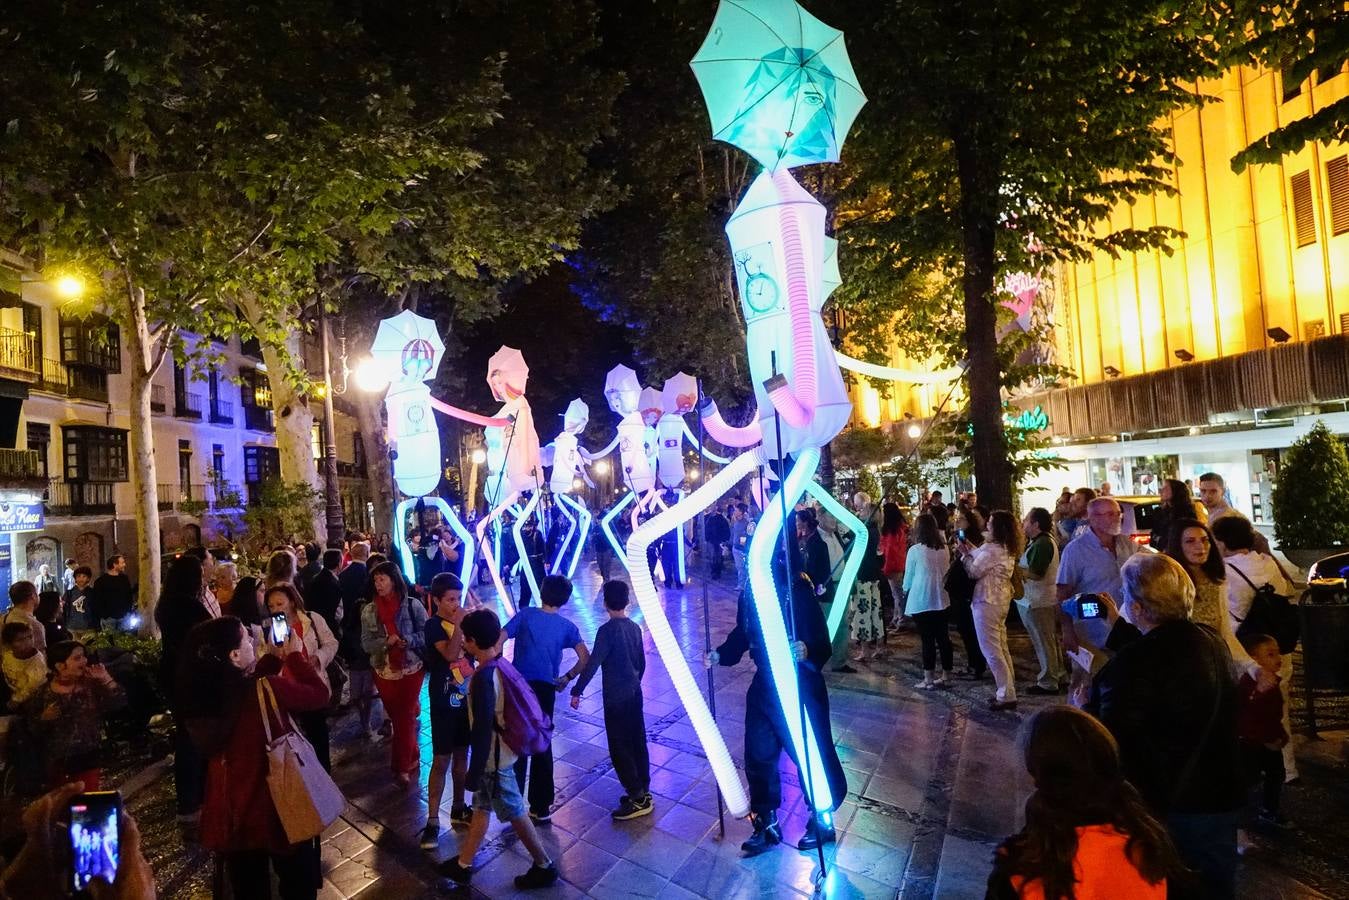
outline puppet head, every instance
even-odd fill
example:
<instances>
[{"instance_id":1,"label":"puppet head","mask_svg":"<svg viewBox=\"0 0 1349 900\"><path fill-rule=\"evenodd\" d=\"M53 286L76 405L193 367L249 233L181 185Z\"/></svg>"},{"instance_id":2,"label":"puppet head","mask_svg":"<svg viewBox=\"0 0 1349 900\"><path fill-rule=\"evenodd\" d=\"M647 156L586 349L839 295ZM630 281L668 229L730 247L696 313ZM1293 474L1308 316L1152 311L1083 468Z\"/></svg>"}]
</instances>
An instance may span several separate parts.
<instances>
[{"instance_id":1,"label":"puppet head","mask_svg":"<svg viewBox=\"0 0 1349 900\"><path fill-rule=\"evenodd\" d=\"M664 411L668 414L683 415L691 411L696 404L698 393L696 379L686 373L680 372L665 381L662 391L662 396Z\"/></svg>"},{"instance_id":2,"label":"puppet head","mask_svg":"<svg viewBox=\"0 0 1349 900\"><path fill-rule=\"evenodd\" d=\"M506 402L518 399L525 393L529 370L520 351L503 345L488 361L487 382L497 402Z\"/></svg>"},{"instance_id":3,"label":"puppet head","mask_svg":"<svg viewBox=\"0 0 1349 900\"><path fill-rule=\"evenodd\" d=\"M639 407L643 421L649 427L654 427L659 420L663 413L663 405L661 393L653 387L646 387L641 391L639 399Z\"/></svg>"},{"instance_id":4,"label":"puppet head","mask_svg":"<svg viewBox=\"0 0 1349 900\"><path fill-rule=\"evenodd\" d=\"M641 388L635 370L620 364L609 371L606 378L604 394L611 409L621 417L638 411Z\"/></svg>"},{"instance_id":5,"label":"puppet head","mask_svg":"<svg viewBox=\"0 0 1349 900\"><path fill-rule=\"evenodd\" d=\"M588 423L589 412L588 405L577 397L570 402L563 416L564 420L563 425L564 431L573 434L578 434L585 430Z\"/></svg>"}]
</instances>

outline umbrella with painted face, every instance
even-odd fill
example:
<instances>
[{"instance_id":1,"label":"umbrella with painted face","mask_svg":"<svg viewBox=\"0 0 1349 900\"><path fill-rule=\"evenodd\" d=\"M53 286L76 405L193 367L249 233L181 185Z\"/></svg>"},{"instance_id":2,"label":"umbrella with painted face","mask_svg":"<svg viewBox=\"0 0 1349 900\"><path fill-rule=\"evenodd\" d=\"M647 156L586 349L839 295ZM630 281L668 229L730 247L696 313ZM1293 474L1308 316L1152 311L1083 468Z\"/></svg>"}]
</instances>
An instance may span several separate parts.
<instances>
[{"instance_id":1,"label":"umbrella with painted face","mask_svg":"<svg viewBox=\"0 0 1349 900\"><path fill-rule=\"evenodd\" d=\"M866 100L848 57L842 32L821 22L792 0L722 0L707 38L691 62L711 117L713 137L741 148L770 170L839 160L839 151L853 122Z\"/></svg>"},{"instance_id":2,"label":"umbrella with painted face","mask_svg":"<svg viewBox=\"0 0 1349 900\"><path fill-rule=\"evenodd\" d=\"M444 355L445 346L433 320L419 315L407 309L394 316L380 321L370 352L390 383L428 381L433 378Z\"/></svg>"}]
</instances>

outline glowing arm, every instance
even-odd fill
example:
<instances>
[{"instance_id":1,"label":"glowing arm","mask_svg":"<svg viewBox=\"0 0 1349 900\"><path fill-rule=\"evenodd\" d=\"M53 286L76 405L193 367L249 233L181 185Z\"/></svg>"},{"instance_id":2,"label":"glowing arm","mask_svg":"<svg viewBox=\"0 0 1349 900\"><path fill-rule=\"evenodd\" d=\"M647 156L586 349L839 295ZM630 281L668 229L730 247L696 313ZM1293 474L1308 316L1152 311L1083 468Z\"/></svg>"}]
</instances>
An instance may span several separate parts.
<instances>
[{"instance_id":1,"label":"glowing arm","mask_svg":"<svg viewBox=\"0 0 1349 900\"><path fill-rule=\"evenodd\" d=\"M757 417L749 424L741 427L731 426L722 418L714 401L709 398L704 398L704 402L699 411L708 434L724 446L738 448L748 447L762 442L762 430Z\"/></svg>"},{"instance_id":2,"label":"glowing arm","mask_svg":"<svg viewBox=\"0 0 1349 900\"><path fill-rule=\"evenodd\" d=\"M511 419L504 417L499 418L484 416L455 407L433 398L429 401L433 409L454 418L484 427L505 427L511 425Z\"/></svg>"},{"instance_id":3,"label":"glowing arm","mask_svg":"<svg viewBox=\"0 0 1349 900\"><path fill-rule=\"evenodd\" d=\"M718 455L712 452L699 442L686 422L683 423L684 436L702 455L710 461L719 464L724 465L729 463L729 459Z\"/></svg>"},{"instance_id":4,"label":"glowing arm","mask_svg":"<svg viewBox=\"0 0 1349 900\"><path fill-rule=\"evenodd\" d=\"M618 446L619 440L619 436L617 432L611 442L602 449L593 453L589 452L583 447L578 445L578 449L582 457L589 462L602 458L608 455Z\"/></svg>"}]
</instances>

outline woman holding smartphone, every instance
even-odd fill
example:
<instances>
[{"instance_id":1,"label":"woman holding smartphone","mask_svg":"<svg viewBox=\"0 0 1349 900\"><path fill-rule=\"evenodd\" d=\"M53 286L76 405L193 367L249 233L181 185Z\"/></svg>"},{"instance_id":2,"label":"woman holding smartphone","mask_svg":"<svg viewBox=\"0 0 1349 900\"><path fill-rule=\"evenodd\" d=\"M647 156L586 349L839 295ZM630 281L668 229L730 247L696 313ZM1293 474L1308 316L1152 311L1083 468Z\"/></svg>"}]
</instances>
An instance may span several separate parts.
<instances>
[{"instance_id":1,"label":"woman holding smartphone","mask_svg":"<svg viewBox=\"0 0 1349 900\"><path fill-rule=\"evenodd\" d=\"M289 633L299 637L301 651L326 687L331 688L326 669L336 655L339 645L322 615L311 616L305 609L300 593L292 584L281 583L266 590L265 605L271 617L265 635L274 644L284 644ZM325 770L331 771L329 730L326 709L301 713L295 717L298 725L315 750L318 759Z\"/></svg>"},{"instance_id":2,"label":"woman holding smartphone","mask_svg":"<svg viewBox=\"0 0 1349 900\"><path fill-rule=\"evenodd\" d=\"M292 631L280 647L267 640L262 657L256 656L250 633L236 617L224 616L193 627L178 671L184 714L199 749L208 757L207 782L201 820L201 845L222 854L233 897L242 900L271 897L269 865L280 883L280 895L288 900L313 900L322 884L317 840L290 844L267 785L268 762L262 706L259 702L258 681L266 680L281 715L270 722L273 737L290 732L292 716L325 709L330 692L304 652L302 639Z\"/></svg>"},{"instance_id":3,"label":"woman holding smartphone","mask_svg":"<svg viewBox=\"0 0 1349 900\"><path fill-rule=\"evenodd\" d=\"M392 562L384 562L373 568L371 577L375 597L361 608L361 648L369 654L378 692L391 722L393 730L391 760L395 783L402 788L410 786L417 763L417 740L420 691L425 674L423 669L424 627L427 620L426 608L421 602L410 600L403 576Z\"/></svg>"}]
</instances>

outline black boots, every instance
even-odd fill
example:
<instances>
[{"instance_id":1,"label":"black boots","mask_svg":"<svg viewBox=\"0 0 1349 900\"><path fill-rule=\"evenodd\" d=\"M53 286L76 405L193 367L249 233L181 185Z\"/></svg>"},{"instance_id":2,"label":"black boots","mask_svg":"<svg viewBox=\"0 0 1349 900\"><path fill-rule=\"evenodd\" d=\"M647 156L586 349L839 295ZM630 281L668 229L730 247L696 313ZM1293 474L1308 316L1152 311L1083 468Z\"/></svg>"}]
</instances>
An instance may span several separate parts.
<instances>
[{"instance_id":1,"label":"black boots","mask_svg":"<svg viewBox=\"0 0 1349 900\"><path fill-rule=\"evenodd\" d=\"M775 812L771 812L765 816L754 814L750 817L755 831L741 846L742 852L747 856L752 857L767 851L782 841L782 836Z\"/></svg>"},{"instance_id":2,"label":"black boots","mask_svg":"<svg viewBox=\"0 0 1349 900\"><path fill-rule=\"evenodd\" d=\"M809 819L805 831L797 845L798 850L804 851L813 850L826 843L833 843L836 839L836 833L832 825L825 825L821 823L818 813Z\"/></svg>"}]
</instances>

